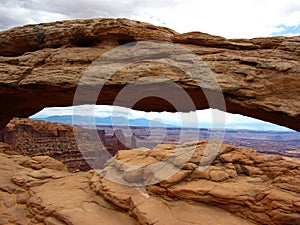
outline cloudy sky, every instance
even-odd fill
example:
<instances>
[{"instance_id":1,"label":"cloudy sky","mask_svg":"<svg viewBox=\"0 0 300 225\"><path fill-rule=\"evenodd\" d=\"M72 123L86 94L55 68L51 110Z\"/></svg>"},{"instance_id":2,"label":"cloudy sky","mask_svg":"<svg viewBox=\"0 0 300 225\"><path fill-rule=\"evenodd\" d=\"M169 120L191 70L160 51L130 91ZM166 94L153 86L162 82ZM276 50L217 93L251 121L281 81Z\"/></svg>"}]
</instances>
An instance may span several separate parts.
<instances>
[{"instance_id":1,"label":"cloudy sky","mask_svg":"<svg viewBox=\"0 0 300 225\"><path fill-rule=\"evenodd\" d=\"M84 0L0 0L0 31L11 27L26 24L78 18L103 17L123 17L152 23L158 25L166 26L179 32L200 31L232 38L252 37L276 35L291 35L300 34L300 0L190 0Z\"/></svg>"},{"instance_id":2,"label":"cloudy sky","mask_svg":"<svg viewBox=\"0 0 300 225\"><path fill-rule=\"evenodd\" d=\"M166 26L179 32L199 31L222 36L229 38L247 38L280 35L300 35L300 0L186 0L0 0L0 30L4 30L16 26L28 24L70 19L101 17L111 18L122 17L152 23L156 25ZM248 124L261 123L261 129L266 129L270 128L270 124L260 122L251 118L245 117L238 115L227 114L226 120L228 124L238 124L242 128L247 128ZM165 113L147 113L133 111L126 115L132 118L158 118L164 120L170 120L176 123L178 115ZM36 116L62 115L71 114L72 108L63 109L51 108L41 112ZM112 115L112 108L107 106L102 106L96 109L97 116L107 116ZM207 111L197 112L198 118L201 118L199 122L211 120L211 110L205 110ZM122 109L118 108L114 111L122 114ZM271 129L285 129L280 127L274 127L272 124Z\"/></svg>"},{"instance_id":3,"label":"cloudy sky","mask_svg":"<svg viewBox=\"0 0 300 225\"><path fill-rule=\"evenodd\" d=\"M123 117L125 122L128 123L127 119L136 119L141 118L151 120L165 125L170 124L186 127L201 128L217 128L238 129L261 130L286 131L293 131L287 128L252 118L236 114L226 113L213 109L199 110L195 112L186 113L152 112L146 112L138 111L116 106L109 106L81 105L83 106L67 107L59 107L47 108L32 116L31 119L44 119L50 116L56 115L54 116L78 115L86 117L91 116L102 118L105 117ZM88 125L93 125L92 123Z\"/></svg>"}]
</instances>

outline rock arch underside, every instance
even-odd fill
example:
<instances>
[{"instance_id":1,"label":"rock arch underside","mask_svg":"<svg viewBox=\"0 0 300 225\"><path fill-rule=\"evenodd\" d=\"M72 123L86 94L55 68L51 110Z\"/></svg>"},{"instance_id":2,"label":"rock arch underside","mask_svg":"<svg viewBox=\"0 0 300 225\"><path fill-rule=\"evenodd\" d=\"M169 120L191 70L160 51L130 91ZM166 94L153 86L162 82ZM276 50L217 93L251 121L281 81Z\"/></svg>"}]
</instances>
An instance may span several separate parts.
<instances>
[{"instance_id":1,"label":"rock arch underside","mask_svg":"<svg viewBox=\"0 0 300 225\"><path fill-rule=\"evenodd\" d=\"M227 39L198 32L180 34L167 28L159 27L150 24L124 19L89 19L58 22L20 27L11 29L0 33L0 125L1 129L14 117L27 117L39 111L45 107L64 106L73 105L73 100L78 82L91 63L104 53L120 45L136 41L158 40L180 44L199 56L209 67L215 76L224 95L227 112L237 113L285 126L300 131L300 36L292 37L277 37L246 39ZM120 72L107 81L96 104L113 104L115 97L123 87L136 79L144 73L128 69ZM198 109L205 109L209 106L200 88L178 70L169 70L167 77L180 86L190 95ZM173 107L164 100L147 98L135 104L133 109L148 111L174 111ZM148 63L144 68L154 76L158 76L169 68L160 65ZM97 83L87 82L87 92L83 95L82 104L89 95L88 90L92 90ZM141 90L149 88L160 88L158 84L141 83ZM207 91L214 93L214 89L206 86ZM143 71L143 65L137 67L139 71ZM163 91L172 94L172 90L167 89ZM187 108L182 111L191 110Z\"/></svg>"}]
</instances>

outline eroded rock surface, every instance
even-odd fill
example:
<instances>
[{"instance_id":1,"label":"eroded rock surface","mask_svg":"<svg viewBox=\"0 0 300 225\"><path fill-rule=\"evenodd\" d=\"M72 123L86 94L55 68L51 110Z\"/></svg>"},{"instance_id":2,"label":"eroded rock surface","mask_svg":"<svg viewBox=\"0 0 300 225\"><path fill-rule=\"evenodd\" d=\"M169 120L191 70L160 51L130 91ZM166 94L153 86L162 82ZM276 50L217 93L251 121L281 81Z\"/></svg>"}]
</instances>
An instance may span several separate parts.
<instances>
[{"instance_id":1,"label":"eroded rock surface","mask_svg":"<svg viewBox=\"0 0 300 225\"><path fill-rule=\"evenodd\" d=\"M97 132L99 139L92 139L90 133L94 130L85 129L75 126L65 124L55 123L45 121L33 120L25 118L13 118L7 126L0 131L0 141L8 144L12 146L13 150L21 154L29 156L50 156L64 163L70 171L86 171L91 169L90 165L86 161L83 154L83 150L79 148L74 134L76 128L78 133L80 132L80 136L83 136L87 138L86 143L87 147L84 153L87 158L89 158L89 161L93 161L92 157L94 156L93 152L98 147L102 147L107 154L115 155L118 150L124 150L129 149L131 140L123 135L122 130L116 130L112 136L107 136L104 130L97 130ZM101 141L102 145L96 145Z\"/></svg>"},{"instance_id":2,"label":"eroded rock surface","mask_svg":"<svg viewBox=\"0 0 300 225\"><path fill-rule=\"evenodd\" d=\"M291 159L257 153L251 149L226 145L221 145L217 158L205 169L199 167L199 163L205 154L208 141L203 141L189 143L179 146L164 144L157 146L154 150L142 149L119 151L114 160L111 160L104 171L95 171L70 173L63 164L47 156L29 157L17 155L7 144L0 144L0 220L1 224L114 224L171 224L186 225L195 224L250 225L254 224L287 225L300 224L300 191L299 187L300 177L299 171L300 164ZM164 161L177 171L171 177L146 186L133 186L113 182L107 178L116 178L132 184L138 181L150 181L157 178L162 174L150 172L148 165ZM182 160L189 152L192 156L186 162ZM139 170L130 169L130 165L139 166ZM105 178L109 172L110 176Z\"/></svg>"},{"instance_id":3,"label":"eroded rock surface","mask_svg":"<svg viewBox=\"0 0 300 225\"><path fill-rule=\"evenodd\" d=\"M126 19L90 19L88 20L78 20L26 26L12 29L0 33L0 97L1 112L0 119L2 128L14 117L28 117L45 107L56 106L69 106L73 104L73 98L78 83L89 66L99 57L105 53L121 45L135 41L159 40L180 45L190 50L208 65L217 81L224 95L227 111L241 114L282 125L300 131L300 100L299 93L300 83L299 79L300 37L280 37L230 40L197 32L179 34L172 30ZM117 104L140 110L151 111L177 111L171 104L179 99L174 91L161 83L157 83L157 79L166 78L173 81L185 90L191 97L197 109L218 108L218 100L208 103L203 93L202 89L214 95L216 87L196 73L196 78L189 76L179 69L162 63L148 62L140 62L137 56L137 62L125 67L109 79L100 75L88 77L84 80L85 88L80 97L80 103L113 104L115 98L125 85L129 84L143 77L152 77L140 83L133 94L142 93L160 93L164 88L164 94L169 97L169 103L165 100L154 98L146 98L134 104L130 96ZM173 58L179 56L168 53L158 47L154 51L146 51L150 58ZM112 67L128 57L121 54L107 58ZM90 98L99 84L105 85L98 99L91 103ZM182 105L180 111L188 111L193 109L188 105ZM189 60L178 60L178 66L182 63L190 63ZM129 50L129 57L135 56Z\"/></svg>"},{"instance_id":4,"label":"eroded rock surface","mask_svg":"<svg viewBox=\"0 0 300 225\"><path fill-rule=\"evenodd\" d=\"M45 156L31 158L23 156L3 153L3 149L9 147L1 145L0 159L1 163L0 171L1 175L0 190L0 224L53 224L57 225L70 224L136 224L134 219L130 218L126 213L120 211L113 205L108 203L102 198L96 195L91 189L89 185L90 173L79 173L73 174L67 171L67 168L61 163L49 157Z\"/></svg>"},{"instance_id":5,"label":"eroded rock surface","mask_svg":"<svg viewBox=\"0 0 300 225\"><path fill-rule=\"evenodd\" d=\"M300 224L300 191L299 187L300 179L300 165L295 161L274 155L265 155L248 148L231 146L223 144L218 151L217 158L207 166L206 159L209 155L210 148L218 145L218 142L199 141L185 144L177 147L169 144L162 144L152 150L142 149L121 151L116 155L117 161L112 161L104 172L110 179L116 177L118 181L123 183L149 184L144 191L145 195L149 194L173 202L187 201L193 204L203 203L219 207L248 220L258 224ZM100 192L110 201L125 209L128 201L135 201L131 198L127 198L117 192L118 188L109 189L109 182L104 179L96 180ZM167 162L162 166L150 167L162 161ZM184 160L185 154L191 154L191 158ZM170 171L174 171L172 176L167 175Z\"/></svg>"}]
</instances>

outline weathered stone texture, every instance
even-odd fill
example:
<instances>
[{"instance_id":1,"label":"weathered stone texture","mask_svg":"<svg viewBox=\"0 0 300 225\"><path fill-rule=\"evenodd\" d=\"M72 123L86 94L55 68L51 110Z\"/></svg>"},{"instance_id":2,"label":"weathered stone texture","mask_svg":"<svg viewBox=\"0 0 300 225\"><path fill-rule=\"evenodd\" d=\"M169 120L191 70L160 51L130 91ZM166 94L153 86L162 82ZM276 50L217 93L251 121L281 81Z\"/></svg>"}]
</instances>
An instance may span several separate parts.
<instances>
[{"instance_id":1,"label":"weathered stone texture","mask_svg":"<svg viewBox=\"0 0 300 225\"><path fill-rule=\"evenodd\" d=\"M179 34L169 29L148 24L124 19L90 19L59 22L27 26L11 29L0 33L0 101L1 109L0 122L2 128L14 117L27 117L46 107L55 106L69 106L73 104L73 99L77 84L84 73L93 61L105 53L121 45L135 41L142 41L155 40L178 44L190 50L208 65L217 81L224 95L227 112L237 113L275 123L300 131L300 96L300 83L299 79L300 67L300 37L277 37L248 39L234 39L230 40L198 32ZM211 107L218 107L218 105L209 105L201 89L213 94L217 88L204 80L199 88L196 81L179 70L163 64L151 62L143 62L124 68L108 80L96 104L113 104L115 97L123 87L139 78L149 76L170 79L188 92L197 109L203 109ZM167 101L155 98L148 98L136 103L132 108L148 111L175 111L174 107ZM159 94L164 87L164 94L176 102L176 94L149 78L148 81L141 84L139 88L140 92L151 91ZM89 102L89 98L95 88L99 86L100 81L107 77L90 77L85 80L87 87L81 97L82 103ZM124 101L118 104L126 106L132 105L128 97L128 102ZM115 55L110 61L117 60L125 56ZM188 106L182 106L181 111L188 111L192 109ZM149 57L160 57L156 50Z\"/></svg>"}]
</instances>

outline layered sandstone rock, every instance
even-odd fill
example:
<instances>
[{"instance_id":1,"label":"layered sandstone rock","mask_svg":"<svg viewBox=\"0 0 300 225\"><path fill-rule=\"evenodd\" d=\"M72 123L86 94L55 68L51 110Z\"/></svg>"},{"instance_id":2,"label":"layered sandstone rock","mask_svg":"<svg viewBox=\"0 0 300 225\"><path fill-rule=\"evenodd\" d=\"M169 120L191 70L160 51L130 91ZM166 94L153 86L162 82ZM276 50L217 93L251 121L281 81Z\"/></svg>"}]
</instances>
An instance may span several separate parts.
<instances>
[{"instance_id":1,"label":"layered sandstone rock","mask_svg":"<svg viewBox=\"0 0 300 225\"><path fill-rule=\"evenodd\" d=\"M77 146L72 126L56 123L52 123L44 121L36 121L28 119L13 118L10 122L0 133L0 141L10 144L15 151L21 154L29 156L37 156L41 155L53 157L62 162L72 171L80 170L85 171L90 169L90 167L86 162Z\"/></svg>"},{"instance_id":2,"label":"layered sandstone rock","mask_svg":"<svg viewBox=\"0 0 300 225\"><path fill-rule=\"evenodd\" d=\"M204 224L241 225L263 224L278 225L294 225L300 223L300 192L299 188L300 176L299 170L300 164L290 159L257 153L251 149L226 145L221 145L216 159L204 169L198 166L207 149L208 141L190 142L180 146L162 144L152 150L142 149L119 151L115 159L108 164L105 170L73 173L68 172L63 164L47 156L29 157L18 155L6 144L0 144L0 220L2 224L123 224L171 224L186 225L195 224L200 225ZM177 172L164 180L158 179L156 184L153 180L162 174L149 170L149 165L165 161ZM138 181L149 181L148 186L132 186ZM137 171L127 168L131 165L140 167ZM187 161L182 159L191 152L191 157ZM123 184L112 182L113 179L119 179Z\"/></svg>"},{"instance_id":3,"label":"layered sandstone rock","mask_svg":"<svg viewBox=\"0 0 300 225\"><path fill-rule=\"evenodd\" d=\"M163 82L156 82L160 79L165 78L173 81L185 90L191 97L197 109L216 108L253 117L282 125L300 131L300 98L298 94L300 90L299 72L300 44L300 37L280 37L247 39L227 39L197 32L179 34L169 29L126 19L90 19L88 20L78 20L26 26L12 29L0 33L0 101L1 109L0 122L2 128L14 117L27 117L46 107L53 106L69 106L73 104L73 99L77 84L92 62L105 53L121 45L135 41L159 40L174 43L190 50L208 65L217 81L224 95L226 105L226 109L214 103L221 101L218 95L214 97L217 87L196 73L195 77L191 77L179 69L162 63L148 62L139 62L140 57L136 58L137 62L121 70L109 79L100 75L85 78L84 83L85 87L82 91L78 104L91 103L91 96L100 85L105 85L95 104L113 104L116 96L124 86L133 82L142 77L152 77L141 82L133 94L148 93L161 93L164 88L164 95L168 97L171 104L165 100L156 98L147 98L134 104L130 95L122 101L116 104L147 111L177 111L171 103L178 101L176 93ZM154 51L142 49L149 59L172 58L181 57L177 65L185 64L190 65L191 62L178 53L170 54L157 45ZM124 63L128 57L134 57L135 53L125 51L125 55L119 54L111 56L108 61L112 67ZM203 89L212 95L213 99L209 104L203 93ZM183 104L179 111L195 110L194 108Z\"/></svg>"},{"instance_id":4,"label":"layered sandstone rock","mask_svg":"<svg viewBox=\"0 0 300 225\"><path fill-rule=\"evenodd\" d=\"M63 164L47 156L30 158L25 156L15 155L8 155L1 152L0 155L1 166L0 171L1 175L0 190L0 218L1 224L92 224L135 224L135 220L131 218L123 212L121 212L113 205L108 203L102 198L96 195L91 189L89 185L89 173L69 173ZM1 151L9 147L1 145Z\"/></svg>"},{"instance_id":5,"label":"layered sandstone rock","mask_svg":"<svg viewBox=\"0 0 300 225\"><path fill-rule=\"evenodd\" d=\"M126 210L133 212L137 218L159 221L158 224L166 224L168 220L174 222L170 224L177 224L176 220L185 220L186 224L211 224L207 222L197 222L200 216L190 215L189 221L186 217L190 206L197 208L199 203L203 203L224 209L249 221L259 224L300 224L300 191L299 187L300 177L300 164L292 160L273 155L265 155L248 148L238 147L222 144L214 161L210 164L205 164L205 157L209 157L212 147L218 146L217 142L199 141L178 146L167 144L161 144L152 150L142 149L123 151L118 152L116 160L112 160L101 175L109 179L102 178L96 174L92 179L93 187L109 201ZM146 189L139 187L134 190L128 188L120 193L119 191L123 185L116 184L108 180L114 180L126 184L146 184ZM154 166L162 161L166 163L160 166ZM157 206L153 208L149 202L153 202ZM226 219L219 224L227 224ZM183 202L182 208L177 206ZM192 157L185 159L187 154ZM216 225L216 221L210 223ZM162 214L161 210L166 210Z\"/></svg>"},{"instance_id":6,"label":"layered sandstone rock","mask_svg":"<svg viewBox=\"0 0 300 225\"><path fill-rule=\"evenodd\" d=\"M7 126L0 131L0 141L8 144L12 146L13 150L21 154L29 156L40 156L40 155L52 157L64 163L70 171L86 171L91 169L91 165L86 161L87 155L91 155L88 160L92 163L95 149L95 145L102 147L104 151L113 156L120 150L125 150L135 146L131 145L130 140L123 135L122 130L116 130L112 136L113 137L106 136L104 130L97 130L97 132L99 139L94 140L90 138L92 131L75 126L57 123L27 119L13 118ZM87 137L86 144L88 145L85 152L79 149L74 134L74 128L82 136ZM96 145L101 141L103 145ZM85 159L83 154L87 154Z\"/></svg>"}]
</instances>

